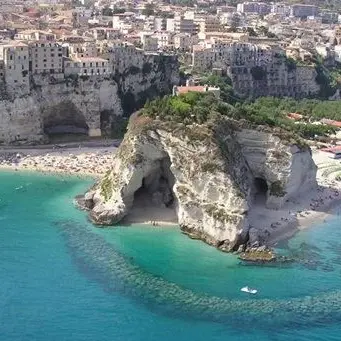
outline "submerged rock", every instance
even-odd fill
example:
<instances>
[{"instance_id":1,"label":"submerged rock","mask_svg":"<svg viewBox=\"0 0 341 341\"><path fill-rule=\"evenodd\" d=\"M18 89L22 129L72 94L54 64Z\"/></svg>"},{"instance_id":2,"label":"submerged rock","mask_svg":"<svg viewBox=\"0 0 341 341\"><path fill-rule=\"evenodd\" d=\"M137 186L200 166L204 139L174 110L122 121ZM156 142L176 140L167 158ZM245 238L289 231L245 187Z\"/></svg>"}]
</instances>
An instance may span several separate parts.
<instances>
[{"instance_id":1,"label":"submerged rock","mask_svg":"<svg viewBox=\"0 0 341 341\"><path fill-rule=\"evenodd\" d=\"M99 183L92 188L79 203L84 205L89 211L90 218L95 224L106 225L116 224L128 214L133 205L136 193L143 191L152 196L154 206L174 207L181 230L192 238L200 239L225 251L235 251L242 245L261 246L264 242L263 233L255 228L251 228L248 219L248 212L253 203L254 194L261 189L255 183L256 178L262 179L266 204L270 207L279 207L289 198L294 196L302 190L316 186L316 168L309 148L296 146L266 129L255 131L241 126L233 120L222 118L202 125L194 124L190 125L156 120L143 116L136 116L131 118L127 133L115 156L112 168Z\"/></svg>"}]
</instances>

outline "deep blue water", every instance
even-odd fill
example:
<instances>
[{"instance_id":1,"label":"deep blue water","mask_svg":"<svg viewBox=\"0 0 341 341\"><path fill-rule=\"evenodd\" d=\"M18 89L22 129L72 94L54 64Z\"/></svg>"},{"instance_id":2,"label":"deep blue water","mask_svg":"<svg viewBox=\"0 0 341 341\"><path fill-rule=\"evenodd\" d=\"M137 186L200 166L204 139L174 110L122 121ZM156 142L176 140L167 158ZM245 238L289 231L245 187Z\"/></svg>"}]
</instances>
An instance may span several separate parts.
<instances>
[{"instance_id":1,"label":"deep blue water","mask_svg":"<svg viewBox=\"0 0 341 341\"><path fill-rule=\"evenodd\" d=\"M288 243L281 244L279 252L294 255L297 260L294 264L278 267L244 266L232 255L222 253L198 241L192 240L181 234L177 228L121 227L102 229L95 228L87 221L85 213L75 209L72 204L73 197L87 188L92 182L73 178L2 172L0 179L0 340L12 341L27 340L89 341L112 340L180 340L266 340L341 340L341 228L337 213L325 223L300 232ZM259 289L259 295L251 297L239 291L245 284Z\"/></svg>"}]
</instances>

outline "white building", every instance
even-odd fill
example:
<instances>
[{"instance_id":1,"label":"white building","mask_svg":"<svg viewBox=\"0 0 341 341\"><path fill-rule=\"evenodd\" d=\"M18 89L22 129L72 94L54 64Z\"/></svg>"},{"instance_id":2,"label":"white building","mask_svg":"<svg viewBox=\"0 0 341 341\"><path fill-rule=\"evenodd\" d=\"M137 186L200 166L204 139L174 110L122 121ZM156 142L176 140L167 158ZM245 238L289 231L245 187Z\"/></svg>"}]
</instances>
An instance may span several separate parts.
<instances>
[{"instance_id":1,"label":"white building","mask_svg":"<svg viewBox=\"0 0 341 341\"><path fill-rule=\"evenodd\" d=\"M64 66L65 72L64 70L66 76L70 75L89 76L107 75L111 73L109 62L108 60L100 58L96 58L82 57L84 58L70 59L65 62L65 68Z\"/></svg>"},{"instance_id":2,"label":"white building","mask_svg":"<svg viewBox=\"0 0 341 341\"><path fill-rule=\"evenodd\" d=\"M15 42L5 45L0 45L0 59L3 59L3 72L7 88L9 92L25 94L29 93L30 89L29 76L29 47L25 44L21 42Z\"/></svg>"},{"instance_id":3,"label":"white building","mask_svg":"<svg viewBox=\"0 0 341 341\"><path fill-rule=\"evenodd\" d=\"M157 38L158 42L158 49L163 50L161 49L166 49L173 45L173 34L169 32L165 31L161 31L154 34L153 36Z\"/></svg>"},{"instance_id":4,"label":"white building","mask_svg":"<svg viewBox=\"0 0 341 341\"><path fill-rule=\"evenodd\" d=\"M23 30L25 31L18 32L14 37L15 40L36 41L43 40L51 41L55 41L56 37L55 34L50 33L48 32L37 30Z\"/></svg>"}]
</instances>

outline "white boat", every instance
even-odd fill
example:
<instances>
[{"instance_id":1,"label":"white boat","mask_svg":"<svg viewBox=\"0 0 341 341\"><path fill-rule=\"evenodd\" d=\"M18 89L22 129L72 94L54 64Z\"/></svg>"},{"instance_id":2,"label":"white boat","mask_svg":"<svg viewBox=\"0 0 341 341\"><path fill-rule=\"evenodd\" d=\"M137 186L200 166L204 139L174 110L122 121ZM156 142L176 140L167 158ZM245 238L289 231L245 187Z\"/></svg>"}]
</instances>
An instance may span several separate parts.
<instances>
[{"instance_id":1,"label":"white boat","mask_svg":"<svg viewBox=\"0 0 341 341\"><path fill-rule=\"evenodd\" d=\"M240 291L252 294L256 294L258 291L255 289L250 288L247 286L240 289L242 290Z\"/></svg>"}]
</instances>

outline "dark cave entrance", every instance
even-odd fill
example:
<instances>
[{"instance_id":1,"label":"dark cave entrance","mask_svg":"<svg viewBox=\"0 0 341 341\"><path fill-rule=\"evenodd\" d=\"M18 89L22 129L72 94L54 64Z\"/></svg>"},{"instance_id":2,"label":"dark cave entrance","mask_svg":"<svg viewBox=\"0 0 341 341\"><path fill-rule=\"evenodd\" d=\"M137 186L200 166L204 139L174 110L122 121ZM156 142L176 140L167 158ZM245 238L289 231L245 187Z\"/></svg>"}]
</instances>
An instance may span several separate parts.
<instances>
[{"instance_id":1,"label":"dark cave entrance","mask_svg":"<svg viewBox=\"0 0 341 341\"><path fill-rule=\"evenodd\" d=\"M176 211L177 201L173 192L173 188L175 181L174 177L170 170L170 166L171 162L168 156L163 159L155 162L155 167L143 178L141 187L134 193L133 204L132 208L127 217L128 221L138 222L143 220L149 222L158 222L177 223L177 218Z\"/></svg>"},{"instance_id":2,"label":"dark cave entrance","mask_svg":"<svg viewBox=\"0 0 341 341\"><path fill-rule=\"evenodd\" d=\"M60 104L44 110L43 117L43 123L44 133L48 136L51 143L58 142L78 141L83 140L88 138L89 131L89 127L84 116L76 107L73 103L67 101L65 102L61 102Z\"/></svg>"},{"instance_id":3,"label":"dark cave entrance","mask_svg":"<svg viewBox=\"0 0 341 341\"><path fill-rule=\"evenodd\" d=\"M255 177L254 180L254 200L256 204L260 204L265 205L267 199L268 191L269 190L268 185L265 179L259 177Z\"/></svg>"}]
</instances>

